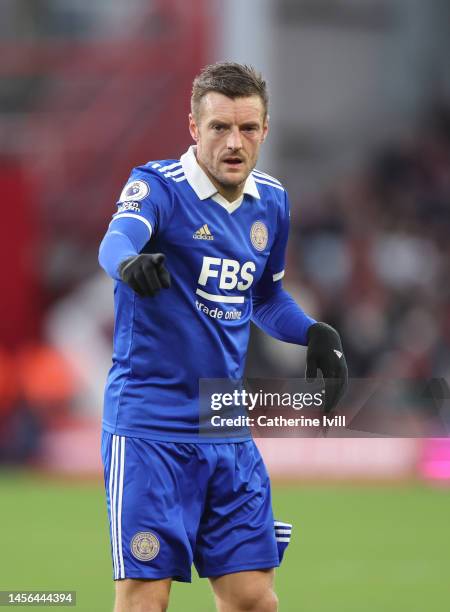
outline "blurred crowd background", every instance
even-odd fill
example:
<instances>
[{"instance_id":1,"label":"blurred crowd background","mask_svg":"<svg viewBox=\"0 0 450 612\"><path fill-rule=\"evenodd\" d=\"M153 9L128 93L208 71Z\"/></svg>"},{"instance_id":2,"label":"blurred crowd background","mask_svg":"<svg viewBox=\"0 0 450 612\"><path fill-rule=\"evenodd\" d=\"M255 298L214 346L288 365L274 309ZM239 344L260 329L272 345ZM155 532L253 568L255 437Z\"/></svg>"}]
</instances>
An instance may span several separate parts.
<instances>
[{"instance_id":1,"label":"blurred crowd background","mask_svg":"<svg viewBox=\"0 0 450 612\"><path fill-rule=\"evenodd\" d=\"M0 259L2 266L0 336L0 463L64 461L89 468L89 461L67 453L73 434L84 452L91 440L96 457L96 437L101 414L103 386L111 358L112 312L112 283L98 267L97 249L131 167L153 159L178 158L190 143L187 126L191 80L203 65L223 58L250 63L262 71L269 83L271 131L258 168L281 179L289 191L293 214L285 285L310 315L335 325L342 335L351 377L450 378L450 72L449 3L443 0L425 3L420 0L255 0L239 1L131 0L116 4L105 0L2 0L0 26L0 181L4 210L0 226ZM269 339L254 330L247 371L252 376L303 376L304 350Z\"/></svg>"}]
</instances>

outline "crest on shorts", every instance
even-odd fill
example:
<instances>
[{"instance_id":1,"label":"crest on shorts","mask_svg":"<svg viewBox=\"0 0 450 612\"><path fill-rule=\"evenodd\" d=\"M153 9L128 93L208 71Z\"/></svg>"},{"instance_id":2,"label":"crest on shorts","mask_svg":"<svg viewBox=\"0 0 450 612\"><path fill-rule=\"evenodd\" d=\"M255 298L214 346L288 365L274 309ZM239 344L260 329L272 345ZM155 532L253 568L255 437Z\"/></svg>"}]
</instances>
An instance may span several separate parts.
<instances>
[{"instance_id":1,"label":"crest on shorts","mask_svg":"<svg viewBox=\"0 0 450 612\"><path fill-rule=\"evenodd\" d=\"M131 551L134 557L141 561L149 561L153 559L158 555L160 548L160 543L157 537L152 532L137 532L134 536L131 542Z\"/></svg>"},{"instance_id":2,"label":"crest on shorts","mask_svg":"<svg viewBox=\"0 0 450 612\"><path fill-rule=\"evenodd\" d=\"M268 240L268 230L266 225L261 221L255 221L251 228L250 235L252 244L257 251L262 251L266 248Z\"/></svg>"},{"instance_id":3,"label":"crest on shorts","mask_svg":"<svg viewBox=\"0 0 450 612\"><path fill-rule=\"evenodd\" d=\"M131 201L139 201L145 198L150 192L150 188L147 182L140 180L135 180L128 183L123 189L118 202Z\"/></svg>"}]
</instances>

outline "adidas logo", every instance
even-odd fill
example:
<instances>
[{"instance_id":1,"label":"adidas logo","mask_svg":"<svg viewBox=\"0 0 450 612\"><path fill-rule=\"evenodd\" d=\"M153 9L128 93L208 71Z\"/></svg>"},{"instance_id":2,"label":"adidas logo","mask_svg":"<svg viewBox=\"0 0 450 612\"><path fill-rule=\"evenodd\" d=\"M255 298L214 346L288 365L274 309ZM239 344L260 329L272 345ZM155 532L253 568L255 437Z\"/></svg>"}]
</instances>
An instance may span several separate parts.
<instances>
[{"instance_id":1,"label":"adidas logo","mask_svg":"<svg viewBox=\"0 0 450 612\"><path fill-rule=\"evenodd\" d=\"M196 239L208 240L212 240L215 238L214 237L211 233L207 224L205 224L200 228L193 234L193 238Z\"/></svg>"},{"instance_id":2,"label":"adidas logo","mask_svg":"<svg viewBox=\"0 0 450 612\"><path fill-rule=\"evenodd\" d=\"M342 356L344 354L340 351L336 349L333 349L335 353L338 356L339 360Z\"/></svg>"}]
</instances>

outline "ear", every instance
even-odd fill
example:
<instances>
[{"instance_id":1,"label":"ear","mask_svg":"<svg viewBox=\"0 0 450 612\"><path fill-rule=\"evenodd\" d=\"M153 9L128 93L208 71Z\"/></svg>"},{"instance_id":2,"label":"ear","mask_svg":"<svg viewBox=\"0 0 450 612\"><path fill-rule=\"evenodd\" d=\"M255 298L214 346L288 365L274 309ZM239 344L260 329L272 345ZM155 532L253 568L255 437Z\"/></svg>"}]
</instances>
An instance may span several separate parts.
<instances>
[{"instance_id":1,"label":"ear","mask_svg":"<svg viewBox=\"0 0 450 612\"><path fill-rule=\"evenodd\" d=\"M189 131L194 141L197 142L199 137L198 127L192 113L189 113Z\"/></svg>"},{"instance_id":2,"label":"ear","mask_svg":"<svg viewBox=\"0 0 450 612\"><path fill-rule=\"evenodd\" d=\"M263 132L261 142L262 143L264 142L268 134L269 130L269 115L267 115L264 121L263 128Z\"/></svg>"}]
</instances>

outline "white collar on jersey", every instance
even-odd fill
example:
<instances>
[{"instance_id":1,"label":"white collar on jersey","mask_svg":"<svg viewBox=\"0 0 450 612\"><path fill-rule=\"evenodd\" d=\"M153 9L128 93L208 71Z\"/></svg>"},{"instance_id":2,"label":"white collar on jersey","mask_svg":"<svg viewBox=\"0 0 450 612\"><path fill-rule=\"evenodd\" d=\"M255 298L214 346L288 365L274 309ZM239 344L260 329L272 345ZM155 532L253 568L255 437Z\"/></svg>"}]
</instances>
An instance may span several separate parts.
<instances>
[{"instance_id":1,"label":"white collar on jersey","mask_svg":"<svg viewBox=\"0 0 450 612\"><path fill-rule=\"evenodd\" d=\"M200 200L211 198L222 206L230 213L237 209L243 201L244 193L260 200L260 195L252 174L249 175L244 185L243 193L239 198L232 202L230 202L220 194L215 186L198 163L196 157L196 147L193 145L179 158L187 180Z\"/></svg>"}]
</instances>

